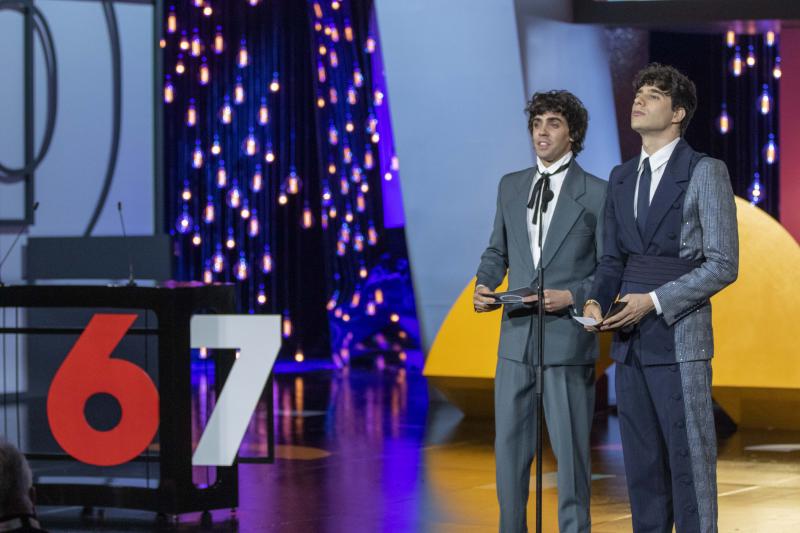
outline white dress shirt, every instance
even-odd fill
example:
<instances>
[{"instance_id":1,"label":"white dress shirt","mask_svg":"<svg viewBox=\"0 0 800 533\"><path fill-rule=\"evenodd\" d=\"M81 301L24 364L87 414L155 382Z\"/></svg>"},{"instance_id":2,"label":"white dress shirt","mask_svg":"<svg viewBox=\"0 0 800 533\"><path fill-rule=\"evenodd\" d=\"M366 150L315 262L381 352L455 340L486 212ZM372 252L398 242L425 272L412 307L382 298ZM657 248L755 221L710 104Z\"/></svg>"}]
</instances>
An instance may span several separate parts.
<instances>
[{"instance_id":1,"label":"white dress shirt","mask_svg":"<svg viewBox=\"0 0 800 533\"><path fill-rule=\"evenodd\" d=\"M542 214L543 233L542 238L542 247L546 241L546 239L550 223L552 219L562 186L566 176L568 168L558 173L550 176L550 190L554 193L554 197L548 204L547 211ZM538 224L533 222L534 216L534 208L528 208L526 221L529 240L534 266L538 265L541 254L538 244ZM571 161L573 155L570 151L557 161L546 167L543 163L541 159L537 156L537 173L532 183L528 196L528 200L533 192L536 183L540 180L543 173L554 171Z\"/></svg>"},{"instance_id":2,"label":"white dress shirt","mask_svg":"<svg viewBox=\"0 0 800 533\"><path fill-rule=\"evenodd\" d=\"M680 140L680 136L671 142L650 155L642 147L638 168L638 177L636 182L633 206L635 219L638 215L637 211L639 192L639 185L643 169L644 160L649 158L651 173L651 181L649 193L649 203L651 203L662 177L667 164L676 146ZM660 303L654 291L649 293L658 315L662 314Z\"/></svg>"}]
</instances>

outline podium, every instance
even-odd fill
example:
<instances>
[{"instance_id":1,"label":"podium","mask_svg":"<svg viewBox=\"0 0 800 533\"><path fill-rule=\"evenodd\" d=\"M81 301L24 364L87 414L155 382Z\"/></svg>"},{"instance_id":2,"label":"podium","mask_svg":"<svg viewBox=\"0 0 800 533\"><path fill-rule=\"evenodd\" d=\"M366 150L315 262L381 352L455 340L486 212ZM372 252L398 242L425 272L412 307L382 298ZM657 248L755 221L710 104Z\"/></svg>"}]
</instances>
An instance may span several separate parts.
<instances>
[{"instance_id":1,"label":"podium","mask_svg":"<svg viewBox=\"0 0 800 533\"><path fill-rule=\"evenodd\" d=\"M237 460L232 466L193 467L192 462L193 443L202 430L200 417L193 422L192 415L213 409L192 395L193 387L215 391L217 398L235 359L235 350L209 350L202 368L193 367L190 345L190 319L197 314L234 314L235 294L233 285L172 284L156 287L49 285L0 287L1 336L0 365L14 357L17 373L28 371L15 379L27 382L26 390L4 394L5 425L20 428L17 439L33 467L39 505L117 507L149 510L172 515L223 508L235 508L238 504ZM261 462L274 456L272 394L267 394L268 455ZM75 389L91 386L82 414L75 411ZM118 324L126 320L117 344L113 345L111 324ZM132 445L135 455L120 463L120 455ZM136 453L136 440L143 442L141 453ZM106 349L105 356L92 353Z\"/></svg>"}]
</instances>

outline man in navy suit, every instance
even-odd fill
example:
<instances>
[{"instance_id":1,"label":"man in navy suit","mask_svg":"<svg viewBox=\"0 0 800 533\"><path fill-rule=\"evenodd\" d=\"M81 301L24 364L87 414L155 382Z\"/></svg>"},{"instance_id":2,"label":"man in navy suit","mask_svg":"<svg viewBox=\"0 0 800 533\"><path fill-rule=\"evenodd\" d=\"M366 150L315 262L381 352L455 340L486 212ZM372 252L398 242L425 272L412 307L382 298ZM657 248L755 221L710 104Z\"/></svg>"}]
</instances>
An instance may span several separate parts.
<instances>
[{"instance_id":1,"label":"man in navy suit","mask_svg":"<svg viewBox=\"0 0 800 533\"><path fill-rule=\"evenodd\" d=\"M673 67L651 64L636 75L634 86L636 93L631 112L631 126L642 138L642 154L616 167L611 173L604 217L603 254L583 315L601 321L600 330L613 330L612 357L617 362L616 385L620 426L634 532L670 533L674 523L679 533L717 531L716 444L711 395L711 363L713 340L710 297L737 279L738 270L738 238L735 202L725 163L695 152L682 138L697 106L695 85ZM617 296L627 304L621 312L602 321Z\"/></svg>"}]
</instances>

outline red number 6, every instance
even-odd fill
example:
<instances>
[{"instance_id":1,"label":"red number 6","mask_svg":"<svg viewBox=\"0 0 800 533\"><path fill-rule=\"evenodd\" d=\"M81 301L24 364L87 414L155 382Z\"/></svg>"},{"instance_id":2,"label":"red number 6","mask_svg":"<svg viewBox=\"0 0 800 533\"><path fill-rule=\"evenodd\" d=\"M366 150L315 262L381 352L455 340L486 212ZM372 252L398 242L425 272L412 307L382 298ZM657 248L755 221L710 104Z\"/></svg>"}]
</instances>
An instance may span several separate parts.
<instances>
[{"instance_id":1,"label":"red number 6","mask_svg":"<svg viewBox=\"0 0 800 533\"><path fill-rule=\"evenodd\" d=\"M127 361L110 358L111 354L136 319L134 314L95 314L54 377L48 394L47 411L52 434L63 449L81 462L101 466L112 466L127 462L139 455L153 439L159 424L159 393L149 376L139 367ZM85 402L92 396L99 393L106 393L116 398L121 407L121 418L117 426L107 431L98 431L90 426L84 415Z\"/></svg>"}]
</instances>

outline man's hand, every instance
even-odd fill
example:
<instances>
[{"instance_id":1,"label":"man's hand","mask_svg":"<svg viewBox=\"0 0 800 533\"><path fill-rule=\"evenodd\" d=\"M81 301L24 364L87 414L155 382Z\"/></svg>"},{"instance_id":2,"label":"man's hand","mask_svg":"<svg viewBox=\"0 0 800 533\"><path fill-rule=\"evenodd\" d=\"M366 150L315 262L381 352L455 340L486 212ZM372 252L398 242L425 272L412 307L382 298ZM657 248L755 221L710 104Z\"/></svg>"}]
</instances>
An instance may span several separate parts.
<instances>
[{"instance_id":1,"label":"man's hand","mask_svg":"<svg viewBox=\"0 0 800 533\"><path fill-rule=\"evenodd\" d=\"M649 294L635 293L626 295L620 300L628 303L623 310L603 322L600 328L603 331L622 328L631 325L637 324L641 319L655 308L653 300Z\"/></svg>"},{"instance_id":2,"label":"man's hand","mask_svg":"<svg viewBox=\"0 0 800 533\"><path fill-rule=\"evenodd\" d=\"M486 296L492 293L488 288L482 285L477 285L473 295L473 300L474 310L479 313L494 310L502 306L496 303L495 302L494 298Z\"/></svg>"},{"instance_id":3,"label":"man's hand","mask_svg":"<svg viewBox=\"0 0 800 533\"><path fill-rule=\"evenodd\" d=\"M598 323L602 322L603 317L601 308L598 304L593 302L589 302L584 308L583 316L586 318L591 318L595 319ZM598 326L584 326L584 329L590 332L595 332L599 331Z\"/></svg>"},{"instance_id":4,"label":"man's hand","mask_svg":"<svg viewBox=\"0 0 800 533\"><path fill-rule=\"evenodd\" d=\"M574 303L571 292L567 290L545 289L544 292L544 307L546 312L557 312L571 305ZM535 294L524 298L522 303L529 304L537 303L538 296Z\"/></svg>"}]
</instances>

